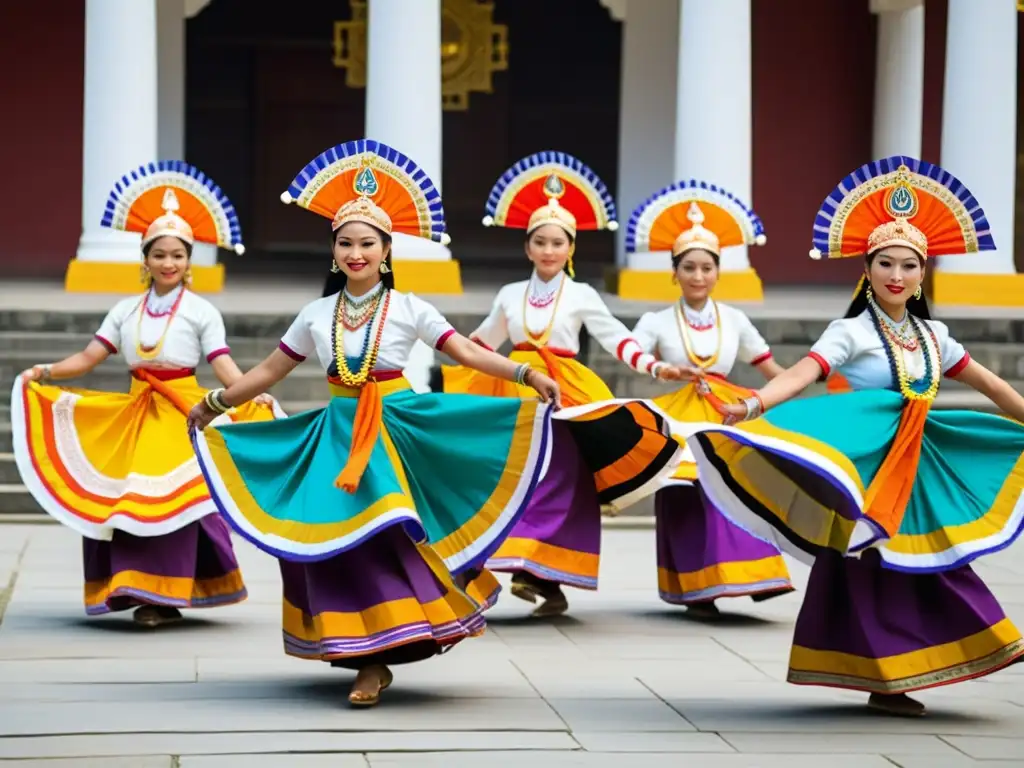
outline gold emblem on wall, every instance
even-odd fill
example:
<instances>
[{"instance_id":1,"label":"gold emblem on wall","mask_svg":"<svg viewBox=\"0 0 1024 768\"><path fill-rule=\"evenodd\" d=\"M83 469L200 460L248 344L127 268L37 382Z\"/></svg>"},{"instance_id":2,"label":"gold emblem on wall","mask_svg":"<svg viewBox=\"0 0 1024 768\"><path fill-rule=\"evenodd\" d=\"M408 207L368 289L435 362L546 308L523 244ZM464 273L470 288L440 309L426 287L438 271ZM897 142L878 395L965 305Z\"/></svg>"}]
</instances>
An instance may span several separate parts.
<instances>
[{"instance_id":1,"label":"gold emblem on wall","mask_svg":"<svg viewBox=\"0 0 1024 768\"><path fill-rule=\"evenodd\" d=\"M493 93L492 73L508 69L507 26L493 23L494 3L477 0L442 0L441 47L442 109L455 111L468 109L470 92ZM346 86L357 88L366 87L367 47L367 0L350 0L351 20L334 22L334 66L346 69Z\"/></svg>"}]
</instances>

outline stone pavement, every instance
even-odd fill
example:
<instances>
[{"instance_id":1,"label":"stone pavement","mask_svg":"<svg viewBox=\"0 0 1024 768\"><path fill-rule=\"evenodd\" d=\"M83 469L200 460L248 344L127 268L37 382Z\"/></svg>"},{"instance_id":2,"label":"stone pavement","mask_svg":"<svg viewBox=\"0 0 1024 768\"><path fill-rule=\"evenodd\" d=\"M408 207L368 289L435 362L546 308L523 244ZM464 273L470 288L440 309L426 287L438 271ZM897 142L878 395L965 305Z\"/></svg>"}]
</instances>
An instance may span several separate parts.
<instances>
[{"instance_id":1,"label":"stone pavement","mask_svg":"<svg viewBox=\"0 0 1024 768\"><path fill-rule=\"evenodd\" d=\"M923 693L932 714L916 721L885 718L865 711L863 695L787 685L782 681L800 593L757 605L746 599L725 602L730 614L714 624L694 621L656 598L653 530L607 530L600 593L572 595L572 616L549 622L525 619L526 605L506 595L492 614L488 635L464 643L445 656L396 670L396 682L377 709L353 712L344 703L352 673L285 657L280 646L278 578L275 561L239 541L237 545L252 597L243 605L190 614L185 624L150 633L132 626L126 615L87 620L81 605L80 542L69 530L56 526L0 526L0 766L128 768L356 768L506 767L653 768L686 765L701 768L992 768L1024 765L1024 664L977 681ZM1024 564L1019 557L1022 546L984 560L978 567L1013 619L1024 624ZM793 565L794 579L802 587L807 569Z\"/></svg>"}]
</instances>

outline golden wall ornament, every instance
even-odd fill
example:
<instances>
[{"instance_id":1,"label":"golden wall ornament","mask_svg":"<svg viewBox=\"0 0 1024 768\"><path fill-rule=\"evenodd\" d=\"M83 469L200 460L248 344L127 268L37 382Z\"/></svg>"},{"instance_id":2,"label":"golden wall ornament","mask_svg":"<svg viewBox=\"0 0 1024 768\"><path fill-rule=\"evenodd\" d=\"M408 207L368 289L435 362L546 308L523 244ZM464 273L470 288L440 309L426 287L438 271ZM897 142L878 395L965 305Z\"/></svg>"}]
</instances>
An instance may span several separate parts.
<instances>
[{"instance_id":1,"label":"golden wall ornament","mask_svg":"<svg viewBox=\"0 0 1024 768\"><path fill-rule=\"evenodd\" d=\"M468 109L470 92L493 93L492 73L508 69L507 26L493 23L494 3L483 0L442 0L441 40L440 44L442 105L443 110L460 111ZM366 88L367 50L367 0L350 0L351 20L334 22L334 66L346 70L346 85L355 88Z\"/></svg>"}]
</instances>

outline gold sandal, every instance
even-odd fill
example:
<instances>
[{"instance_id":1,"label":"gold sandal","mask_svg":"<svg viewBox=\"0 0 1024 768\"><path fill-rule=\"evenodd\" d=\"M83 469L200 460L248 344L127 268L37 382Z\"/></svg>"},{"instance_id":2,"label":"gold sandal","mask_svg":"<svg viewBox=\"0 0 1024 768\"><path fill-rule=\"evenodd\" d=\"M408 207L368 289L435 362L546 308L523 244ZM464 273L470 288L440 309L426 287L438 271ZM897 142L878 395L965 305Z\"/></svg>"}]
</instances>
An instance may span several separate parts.
<instances>
[{"instance_id":1,"label":"gold sandal","mask_svg":"<svg viewBox=\"0 0 1024 768\"><path fill-rule=\"evenodd\" d=\"M393 683L393 674L387 667L383 667L383 674L379 677L377 693L371 694L361 691L351 690L348 699L351 706L359 708L367 708L372 707L378 704L382 693Z\"/></svg>"}]
</instances>

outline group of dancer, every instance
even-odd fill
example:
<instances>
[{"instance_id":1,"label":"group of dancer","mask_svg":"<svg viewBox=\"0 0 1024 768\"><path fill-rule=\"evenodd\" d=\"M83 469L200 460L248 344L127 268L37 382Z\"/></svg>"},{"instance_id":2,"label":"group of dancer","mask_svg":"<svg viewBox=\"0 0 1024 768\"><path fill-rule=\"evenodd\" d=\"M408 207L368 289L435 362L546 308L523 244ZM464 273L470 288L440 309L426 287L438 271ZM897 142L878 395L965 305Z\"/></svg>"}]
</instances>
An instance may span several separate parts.
<instances>
[{"instance_id":1,"label":"group of dancer","mask_svg":"<svg viewBox=\"0 0 1024 768\"><path fill-rule=\"evenodd\" d=\"M929 314L921 289L928 258L994 248L982 208L962 183L940 168L905 156L882 159L854 171L827 197L814 222L814 256L863 258L865 273L846 318L832 323L804 360L783 371L747 315L711 299L724 247L764 243L763 223L744 203L711 182L684 180L661 190L634 210L626 236L629 251L668 251L681 298L673 307L644 315L632 332L614 317L595 290L572 279L578 233L617 227L615 204L599 177L574 157L551 151L524 158L503 174L489 196L484 224L521 229L533 273L528 280L502 287L484 324L466 339L426 300L394 290L393 233L447 242L442 201L432 182L412 160L391 147L365 139L335 146L305 165L281 198L331 220L331 290L302 309L269 357L244 374L231 359L220 312L188 288L191 251L196 241L242 251L239 219L224 194L205 174L182 162L156 162L126 173L111 192L102 224L142 234L142 295L116 303L85 350L57 363L37 365L21 374L11 394L15 457L25 483L44 510L84 536L85 603L90 615L135 608L134 621L149 628L181 620L180 609L227 605L247 597L226 524L281 563L284 652L357 671L349 699L354 706L373 706L392 682L393 665L422 661L480 633L501 589L492 571L512 573L511 592L549 617L569 610L563 587L598 588L602 507L623 508L655 493L659 595L697 615L714 615L719 598L749 595L760 601L793 591L782 551L813 564L790 658L790 682L864 690L872 707L903 716L925 712L907 692L985 675L1022 658L1024 640L968 563L1013 542L1024 524L1024 398L970 357ZM674 383L677 390L653 400L617 398L577 357L583 326L599 344L639 374ZM331 398L325 407L287 416L267 392L312 354L324 369ZM458 363L443 369L444 392L416 393L402 374L416 341L427 343ZM82 376L120 349L133 371L129 394L66 388L52 382ZM956 378L988 396L1007 416L930 409L942 376ZM728 382L737 361L757 367L769 384L755 392ZM793 399L814 381L840 375L852 392ZM194 379L203 356L224 387L206 392ZM495 352L510 340L510 357Z\"/></svg>"}]
</instances>

